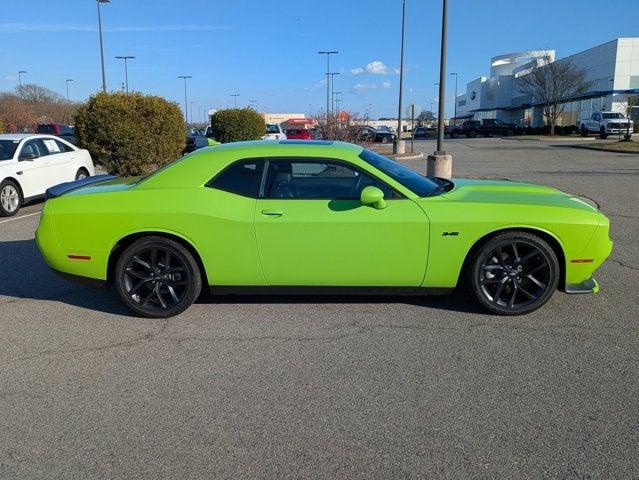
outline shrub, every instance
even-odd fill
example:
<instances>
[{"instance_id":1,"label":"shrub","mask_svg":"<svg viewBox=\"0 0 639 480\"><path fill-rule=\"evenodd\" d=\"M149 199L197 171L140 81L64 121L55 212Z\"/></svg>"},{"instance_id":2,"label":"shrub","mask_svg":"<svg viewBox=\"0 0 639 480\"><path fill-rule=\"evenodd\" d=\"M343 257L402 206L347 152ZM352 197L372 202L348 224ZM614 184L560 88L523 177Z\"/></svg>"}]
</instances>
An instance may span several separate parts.
<instances>
[{"instance_id":1,"label":"shrub","mask_svg":"<svg viewBox=\"0 0 639 480\"><path fill-rule=\"evenodd\" d=\"M80 108L75 118L75 127L79 145L90 152L94 161L100 164L110 173L120 175L141 175L149 173L169 162L180 157L186 141L185 126L181 111L176 103L168 101L160 97L143 95L139 93L99 93L91 97L87 103Z\"/></svg>"},{"instance_id":2,"label":"shrub","mask_svg":"<svg viewBox=\"0 0 639 480\"><path fill-rule=\"evenodd\" d=\"M4 123L2 119L0 117L0 133L4 133Z\"/></svg>"},{"instance_id":3,"label":"shrub","mask_svg":"<svg viewBox=\"0 0 639 480\"><path fill-rule=\"evenodd\" d=\"M211 120L214 139L222 143L252 140L257 140L264 136L266 127L264 120L255 110L248 108L243 109L234 109L220 110L213 115Z\"/></svg>"}]
</instances>

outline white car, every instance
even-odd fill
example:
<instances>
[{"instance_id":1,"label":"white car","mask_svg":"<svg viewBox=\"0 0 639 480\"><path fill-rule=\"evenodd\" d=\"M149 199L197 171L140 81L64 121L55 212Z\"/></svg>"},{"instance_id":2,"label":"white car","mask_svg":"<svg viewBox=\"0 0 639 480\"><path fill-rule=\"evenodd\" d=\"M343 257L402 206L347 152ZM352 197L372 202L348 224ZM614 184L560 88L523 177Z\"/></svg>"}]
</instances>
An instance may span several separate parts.
<instances>
[{"instance_id":1,"label":"white car","mask_svg":"<svg viewBox=\"0 0 639 480\"><path fill-rule=\"evenodd\" d=\"M288 139L286 135L279 124L266 124L266 134L261 138L264 140L281 140Z\"/></svg>"},{"instance_id":2,"label":"white car","mask_svg":"<svg viewBox=\"0 0 639 480\"><path fill-rule=\"evenodd\" d=\"M608 111L601 112L596 111L588 118L581 121L580 130L582 136L587 136L588 133L599 133L600 138L604 139L610 134L618 134L623 135L626 139L630 138L634 128L633 121L624 117L624 115L618 112Z\"/></svg>"},{"instance_id":3,"label":"white car","mask_svg":"<svg viewBox=\"0 0 639 480\"><path fill-rule=\"evenodd\" d=\"M48 188L61 183L82 179L95 174L93 162L88 151L81 149L62 139L51 135L29 134L2 134L0 138L0 216L11 216L17 213L21 205L29 201L42 197Z\"/></svg>"}]
</instances>

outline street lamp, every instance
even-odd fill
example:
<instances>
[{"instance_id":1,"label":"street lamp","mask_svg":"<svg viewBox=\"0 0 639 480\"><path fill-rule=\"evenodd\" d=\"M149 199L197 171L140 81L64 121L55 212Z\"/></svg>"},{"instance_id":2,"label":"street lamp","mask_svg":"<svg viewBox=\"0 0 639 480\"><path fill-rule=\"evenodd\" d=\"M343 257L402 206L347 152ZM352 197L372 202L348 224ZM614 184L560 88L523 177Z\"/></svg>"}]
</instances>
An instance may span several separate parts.
<instances>
[{"instance_id":1,"label":"street lamp","mask_svg":"<svg viewBox=\"0 0 639 480\"><path fill-rule=\"evenodd\" d=\"M402 108L403 86L404 64L404 55L405 33L405 13L406 5L405 0L402 0L402 14L401 37L400 64L399 94L398 107L398 118L397 139L394 145L394 153L404 153L404 144L401 138L401 130Z\"/></svg>"},{"instance_id":2,"label":"street lamp","mask_svg":"<svg viewBox=\"0 0 639 480\"><path fill-rule=\"evenodd\" d=\"M29 72L22 70L21 69L18 73L19 79L19 92L20 98L23 98L22 83L22 74L25 74Z\"/></svg>"},{"instance_id":3,"label":"street lamp","mask_svg":"<svg viewBox=\"0 0 639 480\"><path fill-rule=\"evenodd\" d=\"M257 100L255 99L251 99L253 100L249 100L250 105L256 112L257 110Z\"/></svg>"},{"instance_id":4,"label":"street lamp","mask_svg":"<svg viewBox=\"0 0 639 480\"><path fill-rule=\"evenodd\" d=\"M340 72L333 72L328 75L330 75L330 79L331 87L330 86L331 94L331 109L334 110L334 76L340 74Z\"/></svg>"},{"instance_id":5,"label":"street lamp","mask_svg":"<svg viewBox=\"0 0 639 480\"><path fill-rule=\"evenodd\" d=\"M70 124L70 112L71 108L70 107L69 88L69 83L73 82L75 80L71 79L67 79L65 80L66 86L67 106L67 114L68 118L67 119L67 123Z\"/></svg>"},{"instance_id":6,"label":"street lamp","mask_svg":"<svg viewBox=\"0 0 639 480\"><path fill-rule=\"evenodd\" d=\"M330 55L340 53L337 51L319 51L318 54L325 54L327 57L327 61L326 80L327 84L326 97L326 122L328 123L329 119L330 101L330 88L329 84L330 66Z\"/></svg>"},{"instance_id":7,"label":"street lamp","mask_svg":"<svg viewBox=\"0 0 639 480\"><path fill-rule=\"evenodd\" d=\"M193 77L189 75L181 75L181 76L176 77L184 80L184 94L185 114L185 123L189 124L188 123L188 109L187 88L187 79L191 79Z\"/></svg>"},{"instance_id":8,"label":"street lamp","mask_svg":"<svg viewBox=\"0 0 639 480\"><path fill-rule=\"evenodd\" d=\"M127 60L130 59L134 59L137 57L133 56L117 56L114 58L124 60L125 72L125 79L126 93L129 93L128 78L128 67Z\"/></svg>"},{"instance_id":9,"label":"street lamp","mask_svg":"<svg viewBox=\"0 0 639 480\"><path fill-rule=\"evenodd\" d=\"M342 94L342 92L334 92L333 90L332 95L332 105L334 112L336 108L335 105L337 101L337 96Z\"/></svg>"},{"instance_id":10,"label":"street lamp","mask_svg":"<svg viewBox=\"0 0 639 480\"><path fill-rule=\"evenodd\" d=\"M458 73L456 72L451 72L450 74L451 76L455 75L455 83L454 104L454 123L458 122L457 121L457 101L458 89L457 91L458 83Z\"/></svg>"},{"instance_id":11,"label":"street lamp","mask_svg":"<svg viewBox=\"0 0 639 480\"><path fill-rule=\"evenodd\" d=\"M239 94L231 94L230 96L234 97L234 108L237 108L237 98L241 95Z\"/></svg>"},{"instance_id":12,"label":"street lamp","mask_svg":"<svg viewBox=\"0 0 639 480\"><path fill-rule=\"evenodd\" d=\"M101 14L100 3L110 3L110 0L97 0L98 21L99 25L99 32L100 48L101 62L102 84L102 91L106 93L106 86L105 65L104 58L103 39L101 19Z\"/></svg>"},{"instance_id":13,"label":"street lamp","mask_svg":"<svg viewBox=\"0 0 639 480\"><path fill-rule=\"evenodd\" d=\"M195 102L194 101L190 101L189 103L191 108L190 111L190 123L193 124L193 115L192 115L194 107Z\"/></svg>"}]
</instances>

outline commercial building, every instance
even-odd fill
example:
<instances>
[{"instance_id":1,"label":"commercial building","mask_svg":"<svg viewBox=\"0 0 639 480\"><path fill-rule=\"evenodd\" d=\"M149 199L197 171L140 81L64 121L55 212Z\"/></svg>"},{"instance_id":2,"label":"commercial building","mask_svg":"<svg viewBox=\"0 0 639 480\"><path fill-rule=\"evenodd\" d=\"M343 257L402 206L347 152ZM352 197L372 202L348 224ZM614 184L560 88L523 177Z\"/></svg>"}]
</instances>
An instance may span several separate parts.
<instances>
[{"instance_id":1,"label":"commercial building","mask_svg":"<svg viewBox=\"0 0 639 480\"><path fill-rule=\"evenodd\" d=\"M491 58L490 77L482 76L468 83L465 92L457 96L457 120L494 118L524 127L529 126L536 127L545 125L543 110L530 96L517 91L517 78L528 73L530 69L544 61L563 61L571 60L586 71L589 86L587 91L569 100L562 115L558 120L557 125L566 126L572 125L578 127L580 120L589 117L593 111L617 111L625 113L628 95L639 94L639 38L618 38L611 41L565 58L556 60L554 50L528 51L501 55ZM633 118L639 116L639 109L632 109Z\"/></svg>"}]
</instances>

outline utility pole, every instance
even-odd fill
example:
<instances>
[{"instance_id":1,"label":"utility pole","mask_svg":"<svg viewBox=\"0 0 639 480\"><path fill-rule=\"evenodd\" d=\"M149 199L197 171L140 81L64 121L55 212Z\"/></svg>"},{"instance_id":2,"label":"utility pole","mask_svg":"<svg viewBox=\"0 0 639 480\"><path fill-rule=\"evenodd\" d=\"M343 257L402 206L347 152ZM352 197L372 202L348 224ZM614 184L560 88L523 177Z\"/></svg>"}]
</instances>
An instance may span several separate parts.
<instances>
[{"instance_id":1,"label":"utility pole","mask_svg":"<svg viewBox=\"0 0 639 480\"><path fill-rule=\"evenodd\" d=\"M188 108L187 87L187 79L191 79L193 77L189 75L181 75L181 76L176 77L184 80L184 95L185 115L185 123L189 124L188 123Z\"/></svg>"},{"instance_id":2,"label":"utility pole","mask_svg":"<svg viewBox=\"0 0 639 480\"><path fill-rule=\"evenodd\" d=\"M402 14L401 37L400 64L399 96L398 105L398 118L397 139L394 144L393 153L396 154L400 154L405 153L405 144L401 139L401 130L402 108L403 86L404 64L404 55L405 33L405 11L406 5L405 0L402 0Z\"/></svg>"},{"instance_id":3,"label":"utility pole","mask_svg":"<svg viewBox=\"0 0 639 480\"><path fill-rule=\"evenodd\" d=\"M241 95L239 94L231 94L232 97L234 97L234 108L237 108L237 98Z\"/></svg>"},{"instance_id":4,"label":"utility pole","mask_svg":"<svg viewBox=\"0 0 639 480\"><path fill-rule=\"evenodd\" d=\"M97 0L98 21L99 25L99 32L100 48L101 62L102 84L102 91L106 93L106 87L105 64L104 57L103 40L100 3L110 3L110 0Z\"/></svg>"},{"instance_id":5,"label":"utility pole","mask_svg":"<svg viewBox=\"0 0 639 480\"><path fill-rule=\"evenodd\" d=\"M124 60L125 72L125 83L126 93L129 93L128 74L128 67L127 60L130 59L134 59L137 57L133 56L117 56L114 58Z\"/></svg>"},{"instance_id":6,"label":"utility pole","mask_svg":"<svg viewBox=\"0 0 639 480\"><path fill-rule=\"evenodd\" d=\"M448 155L443 149L444 145L445 87L446 73L447 28L448 0L442 0L442 20L441 43L440 63L438 119L437 138L437 149L433 155L429 155L427 161L427 176L432 177L451 178L452 174L452 155Z\"/></svg>"},{"instance_id":7,"label":"utility pole","mask_svg":"<svg viewBox=\"0 0 639 480\"><path fill-rule=\"evenodd\" d=\"M318 54L325 54L327 59L326 82L327 82L326 97L326 123L328 124L329 120L330 102L330 86L329 84L330 80L329 75L330 77L330 55L340 53L337 51L319 51Z\"/></svg>"},{"instance_id":8,"label":"utility pole","mask_svg":"<svg viewBox=\"0 0 639 480\"><path fill-rule=\"evenodd\" d=\"M66 86L67 106L67 123L69 124L71 123L70 118L71 113L69 91L69 83L75 81L72 79L67 79L65 80Z\"/></svg>"},{"instance_id":9,"label":"utility pole","mask_svg":"<svg viewBox=\"0 0 639 480\"><path fill-rule=\"evenodd\" d=\"M23 98L22 85L22 74L24 74L28 73L28 72L24 70L20 70L18 73L19 79L19 93L21 98Z\"/></svg>"}]
</instances>

